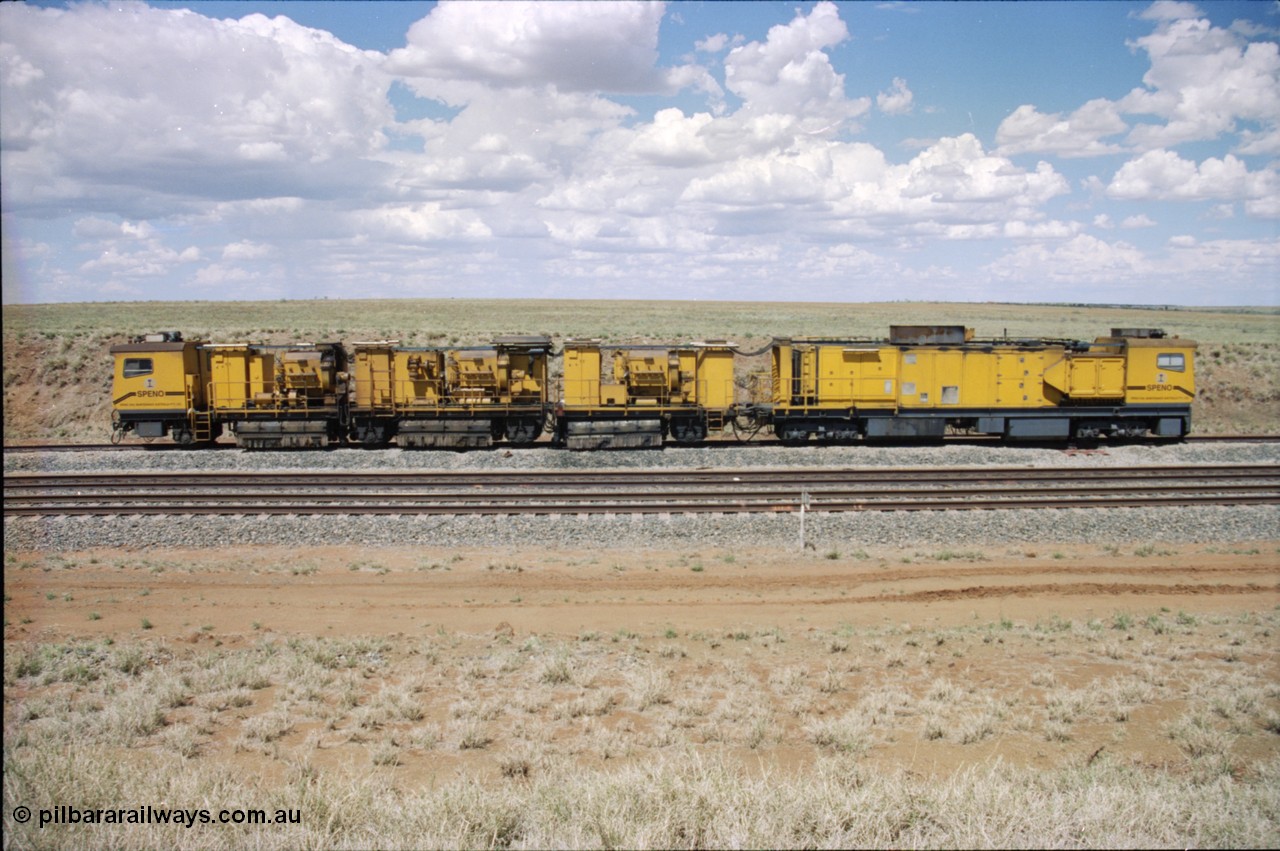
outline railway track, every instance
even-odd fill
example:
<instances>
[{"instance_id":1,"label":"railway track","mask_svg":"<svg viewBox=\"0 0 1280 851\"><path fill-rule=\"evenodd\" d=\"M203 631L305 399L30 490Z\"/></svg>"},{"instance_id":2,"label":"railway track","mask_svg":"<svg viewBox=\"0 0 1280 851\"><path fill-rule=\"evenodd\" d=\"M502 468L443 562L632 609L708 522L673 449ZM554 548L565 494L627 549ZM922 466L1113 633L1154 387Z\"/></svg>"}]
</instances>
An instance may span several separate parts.
<instances>
[{"instance_id":1,"label":"railway track","mask_svg":"<svg viewBox=\"0 0 1280 851\"><path fill-rule=\"evenodd\" d=\"M234 443L227 442L210 444L197 448L182 446L168 442L151 442L135 441L121 444L40 444L5 446L2 451L15 454L138 451L200 452L239 449ZM1280 442L1280 435L1192 435L1179 439L1153 439L1134 442L1139 444L1158 445L1181 442L1196 443L1218 443L1239 442L1272 443ZM729 449L758 446L763 447L776 447L782 445L773 437L759 437L741 441L730 439L709 440L689 445L695 448ZM1000 445L1000 438L991 436L951 435L944 438L942 442L950 444ZM550 443L540 442L523 446L502 445L487 451L504 450L521 451L548 448ZM819 441L812 441L809 446L837 446L862 445ZM357 449L361 451L380 451L361 447L336 445L324 451L343 449ZM1065 449L1074 445L1056 442L1049 445ZM885 441L881 446L906 445ZM1099 447L1114 445L1102 442L1095 445ZM1030 443L1024 445L1041 445Z\"/></svg>"},{"instance_id":2,"label":"railway track","mask_svg":"<svg viewBox=\"0 0 1280 851\"><path fill-rule=\"evenodd\" d=\"M525 471L401 472L18 474L4 476L5 516L261 514L284 515L359 514L445 515L727 513L815 511L838 512L1280 504L1280 464L1075 468L1028 468L984 467L924 470L883 468L819 469Z\"/></svg>"}]
</instances>

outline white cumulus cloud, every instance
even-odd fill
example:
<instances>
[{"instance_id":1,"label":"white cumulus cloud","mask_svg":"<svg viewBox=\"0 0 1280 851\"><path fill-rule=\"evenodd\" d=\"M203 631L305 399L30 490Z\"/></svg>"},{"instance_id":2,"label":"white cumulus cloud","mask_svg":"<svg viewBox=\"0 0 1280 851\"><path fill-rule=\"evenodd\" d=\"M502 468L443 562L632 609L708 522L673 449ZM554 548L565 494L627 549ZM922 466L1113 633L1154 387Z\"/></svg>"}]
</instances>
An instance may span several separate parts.
<instances>
[{"instance_id":1,"label":"white cumulus cloud","mask_svg":"<svg viewBox=\"0 0 1280 851\"><path fill-rule=\"evenodd\" d=\"M994 137L967 116L1007 92L955 90L957 103L918 106L919 93L940 91L934 71L912 57L867 47L888 33L885 5L754 6L752 15L728 19L715 4L695 15L677 5L642 2L444 2L428 7L390 53L357 49L331 33L246 10L238 20L129 2L92 1L51 8L0 2L0 125L6 301L33 286L48 297L337 296L368 288L390 295L586 295L608 280L621 293L666 297L780 297L783 279L805 298L894 298L905 285L920 297L1035 298L1072 286L1073 298L1146 301L1201 295L1187 269L1237 295L1275 277L1275 245L1254 236L1258 218L1280 218L1280 137L1275 34L1258 21L1225 25L1217 8L1174 2L1152 3L1126 23L1142 35L1128 43L1141 71L1048 109L1035 74L1019 80ZM1093 48L1123 56L1129 32L1115 29ZM1108 175L1066 161L1104 154ZM935 8L903 6L924 23ZM1188 202L1199 206L1181 217L1166 211Z\"/></svg>"},{"instance_id":2,"label":"white cumulus cloud","mask_svg":"<svg viewBox=\"0 0 1280 851\"><path fill-rule=\"evenodd\" d=\"M1050 152L1065 157L1097 156L1127 150L1138 152L1237 134L1239 154L1280 154L1280 46L1273 40L1250 40L1244 29L1215 27L1194 4L1160 0L1136 16L1155 23L1155 31L1128 43L1132 51L1145 53L1151 63L1139 86L1117 100L1102 98L1090 100L1070 114L1040 112L1033 104L1022 104L1001 123L996 136L1002 153ZM1155 120L1138 120L1138 116L1152 116Z\"/></svg>"},{"instance_id":3,"label":"white cumulus cloud","mask_svg":"<svg viewBox=\"0 0 1280 851\"><path fill-rule=\"evenodd\" d=\"M1187 201L1228 199L1261 202L1280 194L1280 176L1274 167L1251 173L1243 161L1229 154L1222 158L1209 158L1200 163L1184 159L1174 152L1161 149L1149 151L1126 163L1118 170L1105 190L1108 197L1124 200L1180 200Z\"/></svg>"},{"instance_id":4,"label":"white cumulus cloud","mask_svg":"<svg viewBox=\"0 0 1280 851\"><path fill-rule=\"evenodd\" d=\"M845 93L843 76L835 71L825 50L847 40L849 33L836 5L830 2L819 2L808 15L798 14L790 24L771 27L765 42L752 42L734 48L724 60L725 87L744 101L744 111L753 114L785 114L803 118L808 129L860 116L870 108L870 98L849 99Z\"/></svg>"},{"instance_id":5,"label":"white cumulus cloud","mask_svg":"<svg viewBox=\"0 0 1280 851\"><path fill-rule=\"evenodd\" d=\"M595 92L654 92L668 89L666 73L658 67L658 30L664 11L662 4L641 2L441 2L409 29L407 47L390 52L388 68L396 74L419 80L418 89L426 94L441 91L457 80L489 87L535 88L550 85L562 91Z\"/></svg>"},{"instance_id":6,"label":"white cumulus cloud","mask_svg":"<svg viewBox=\"0 0 1280 851\"><path fill-rule=\"evenodd\" d=\"M254 260L269 256L273 251L269 244L255 242L248 240L242 240L238 242L226 245L221 254L223 261Z\"/></svg>"},{"instance_id":7,"label":"white cumulus cloud","mask_svg":"<svg viewBox=\"0 0 1280 851\"><path fill-rule=\"evenodd\" d=\"M1263 121L1273 132L1280 117L1280 45L1271 41L1246 42L1238 33L1214 26L1206 19L1178 17L1162 20L1155 33L1135 40L1131 45L1148 53L1152 65L1143 78L1145 88L1135 89L1118 103L1123 112L1155 115L1166 123L1136 125L1129 135L1128 142L1141 150L1209 139L1238 130L1239 121Z\"/></svg>"},{"instance_id":8,"label":"white cumulus cloud","mask_svg":"<svg viewBox=\"0 0 1280 851\"><path fill-rule=\"evenodd\" d=\"M1038 276L1050 281L1065 282L1114 281L1129 282L1142 279L1153 271L1153 265L1140 249L1126 242L1108 242L1087 234L1080 234L1066 241L1058 243L1036 243L1016 248L986 268L995 278L1014 281L1031 280Z\"/></svg>"},{"instance_id":9,"label":"white cumulus cloud","mask_svg":"<svg viewBox=\"0 0 1280 851\"><path fill-rule=\"evenodd\" d=\"M9 209L67 206L116 211L125 206L154 216L214 199L260 196L265 188L278 194L322 195L363 174L354 164L384 147L383 127L393 118L384 94L389 80L379 71L376 56L349 47L328 33L302 27L286 18L250 15L241 20L213 20L186 10L158 10L138 2L45 9L15 3L0 6L0 67L38 69L40 73L9 73L0 78L0 130Z\"/></svg>"},{"instance_id":10,"label":"white cumulus cloud","mask_svg":"<svg viewBox=\"0 0 1280 851\"><path fill-rule=\"evenodd\" d=\"M1088 102L1069 115L1040 113L1033 105L1022 105L1000 123L996 137L1000 152L1009 155L1029 152L1052 153L1068 158L1090 156L1120 152L1122 147L1102 140L1124 132L1128 126L1121 117L1115 104L1105 99L1096 99Z\"/></svg>"},{"instance_id":11,"label":"white cumulus cloud","mask_svg":"<svg viewBox=\"0 0 1280 851\"><path fill-rule=\"evenodd\" d=\"M884 113L896 115L910 113L913 107L914 96L904 79L900 78L894 78L890 89L877 95L876 100L877 108Z\"/></svg>"}]
</instances>

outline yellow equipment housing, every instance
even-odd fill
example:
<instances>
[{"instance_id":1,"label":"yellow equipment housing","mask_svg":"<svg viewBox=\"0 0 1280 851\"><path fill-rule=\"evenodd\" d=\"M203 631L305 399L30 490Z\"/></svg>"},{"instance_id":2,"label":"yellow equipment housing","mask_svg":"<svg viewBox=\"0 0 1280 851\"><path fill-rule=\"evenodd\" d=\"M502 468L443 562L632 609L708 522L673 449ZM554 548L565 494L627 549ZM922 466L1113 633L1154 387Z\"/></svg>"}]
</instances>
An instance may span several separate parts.
<instances>
[{"instance_id":1,"label":"yellow equipment housing","mask_svg":"<svg viewBox=\"0 0 1280 851\"><path fill-rule=\"evenodd\" d=\"M774 340L770 348L770 399L736 400L735 345L724 341L603 348L599 340L570 340L564 347L557 405L551 405L552 340L545 336L496 338L490 346L447 348L402 347L395 341L354 343L350 360L341 343L279 345L186 341L175 331L139 337L113 347L113 440L132 432L144 438L169 436L183 445L216 440L226 425L246 448L322 447L343 440L368 445L463 448L534 442L545 428L568 448L660 447L669 435L677 443L695 442L718 430L771 427L784 442L816 436L840 440L942 436L948 429L1015 439L1182 437L1190 432L1197 344L1155 329L1117 328L1091 342L1050 339L978 339L963 326L892 326L887 340L798 338Z\"/></svg>"},{"instance_id":2,"label":"yellow equipment housing","mask_svg":"<svg viewBox=\"0 0 1280 851\"><path fill-rule=\"evenodd\" d=\"M702 440L708 432L722 430L735 400L734 369L735 344L719 341L691 343L674 348L637 346L613 350L608 375L604 375L602 346L599 340L570 340L564 345L559 437L572 449L661 446L663 435L670 433L678 443Z\"/></svg>"},{"instance_id":3,"label":"yellow equipment housing","mask_svg":"<svg viewBox=\"0 0 1280 851\"><path fill-rule=\"evenodd\" d=\"M835 438L941 436L947 427L1013 437L1132 436L1149 431L1160 436L1181 436L1189 431L1190 403L1194 395L1194 342L1168 337L1157 329L1119 329L1091 344L1048 340L974 340L972 330L956 326L893 327L889 341L778 340L772 348L773 420L778 436L794 441L813 435Z\"/></svg>"},{"instance_id":4,"label":"yellow equipment housing","mask_svg":"<svg viewBox=\"0 0 1280 851\"><path fill-rule=\"evenodd\" d=\"M453 348L400 347L395 340L353 343L352 378L349 407L352 439L364 444L380 444L394 439L399 446L467 448L491 445L494 439L503 437L514 443L530 443L541 433L547 399L550 338L539 336L497 337L490 348Z\"/></svg>"},{"instance_id":5,"label":"yellow equipment housing","mask_svg":"<svg viewBox=\"0 0 1280 851\"><path fill-rule=\"evenodd\" d=\"M339 437L339 423L345 398L347 378L345 350L337 343L303 344L288 346L241 343L206 344L209 406L216 420L230 425L240 446L259 449L307 448L324 446Z\"/></svg>"},{"instance_id":6,"label":"yellow equipment housing","mask_svg":"<svg viewBox=\"0 0 1280 851\"><path fill-rule=\"evenodd\" d=\"M114 345L110 350L113 360L113 438L117 441L130 431L144 438L171 436L176 442L186 444L216 438L206 410L205 361L200 341L186 341L177 331L135 337L129 343Z\"/></svg>"},{"instance_id":7,"label":"yellow equipment housing","mask_svg":"<svg viewBox=\"0 0 1280 851\"><path fill-rule=\"evenodd\" d=\"M352 355L351 409L377 415L392 416L407 409L438 406L444 401L444 373L443 352L436 350L407 350L398 348L395 341L355 342Z\"/></svg>"},{"instance_id":8,"label":"yellow equipment housing","mask_svg":"<svg viewBox=\"0 0 1280 851\"><path fill-rule=\"evenodd\" d=\"M572 340L565 343L563 358L562 402L566 410L592 411L598 408L637 406L649 408L682 408L693 406L724 412L734 404L734 366L735 344L716 341L693 343L677 348L640 348L618 349L613 352L609 381L602 378L602 348L599 340Z\"/></svg>"},{"instance_id":9,"label":"yellow equipment housing","mask_svg":"<svg viewBox=\"0 0 1280 851\"><path fill-rule=\"evenodd\" d=\"M342 349L332 344L291 346L287 347L238 343L205 345L208 354L210 397L213 409L225 418L247 413L287 412L334 405L340 384L345 378L335 366L344 358L334 356Z\"/></svg>"}]
</instances>

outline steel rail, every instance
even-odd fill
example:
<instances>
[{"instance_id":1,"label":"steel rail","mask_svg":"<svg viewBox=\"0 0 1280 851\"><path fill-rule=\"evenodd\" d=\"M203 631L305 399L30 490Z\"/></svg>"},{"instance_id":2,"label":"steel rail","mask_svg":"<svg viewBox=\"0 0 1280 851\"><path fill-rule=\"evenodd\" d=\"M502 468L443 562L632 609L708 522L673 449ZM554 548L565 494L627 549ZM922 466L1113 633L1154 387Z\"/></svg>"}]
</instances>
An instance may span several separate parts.
<instances>
[{"instance_id":1,"label":"steel rail","mask_svg":"<svg viewBox=\"0 0 1280 851\"><path fill-rule=\"evenodd\" d=\"M1034 482L1146 480L1280 479L1280 464L1114 467L1076 467L846 468L633 469L557 471L552 470L450 471L195 472L95 473L13 473L4 475L5 492L35 489L72 489L122 487L220 486L248 489L292 487L442 487L469 488L500 486L524 488L699 485L718 484L734 487L769 484L795 486L826 483L848 484L911 483L942 486L961 482Z\"/></svg>"},{"instance_id":2,"label":"steel rail","mask_svg":"<svg viewBox=\"0 0 1280 851\"><path fill-rule=\"evenodd\" d=\"M169 514L551 514L794 511L801 502L818 511L943 510L1209 504L1275 504L1280 502L1280 464L1079 468L976 467L926 470L917 468L779 469L527 471L478 471L219 473L10 474L5 476L5 516Z\"/></svg>"},{"instance_id":3,"label":"steel rail","mask_svg":"<svg viewBox=\"0 0 1280 851\"><path fill-rule=\"evenodd\" d=\"M534 494L527 491L446 492L441 493L357 491L304 493L291 491L248 495L175 491L131 491L122 493L28 494L6 496L7 507L49 506L54 507L97 503L134 505L144 503L164 505L293 503L302 504L370 504L417 505L443 502L498 505L525 502L534 497L549 503L669 503L673 501L791 501L803 492L817 505L840 501L860 501L894 499L926 493L938 501L976 498L1009 499L1044 496L1077 497L1128 495L1254 494L1280 496L1280 481L1271 484L1229 483L1214 485L1113 485L1009 488L971 487L936 489L895 488L891 489L806 488L799 492L795 487L722 491L689 489L670 491L551 491Z\"/></svg>"},{"instance_id":4,"label":"steel rail","mask_svg":"<svg viewBox=\"0 0 1280 851\"><path fill-rule=\"evenodd\" d=\"M417 489L387 491L388 482L405 486L402 475L359 475L338 478L347 490L329 490L330 474L204 474L25 475L5 478L5 515L76 513L331 513L335 512L490 513L680 510L787 510L797 499L806 500L818 510L895 510L907 504L948 508L1038 506L1046 499L1057 505L1107 505L1136 500L1223 502L1280 500L1280 464L1179 468L1126 468L1137 476L1117 477L1115 468L1079 470L984 468L933 472L924 480L912 480L903 474L916 471L819 471L846 474L845 478L808 482L801 471L759 471L767 476L758 482L738 471L675 471L717 475L675 482L678 488L652 474L670 471L598 471L589 475L556 473L549 488L529 483L529 472L515 471L498 479L507 489L475 484L461 489L456 476L445 474L451 485L444 490L422 490L420 475L407 478ZM876 473L870 483L894 485L877 489L848 481L847 473ZM313 489L306 492L283 490L286 485L297 487L299 481ZM274 492L244 494L246 482L252 491L269 485ZM563 490L584 485L597 485L595 490ZM152 490L157 479L167 484L163 490ZM53 479L61 487L40 487ZM1063 473L1090 473L1077 479ZM969 471L971 479L955 475Z\"/></svg>"},{"instance_id":5,"label":"steel rail","mask_svg":"<svg viewBox=\"0 0 1280 851\"><path fill-rule=\"evenodd\" d=\"M77 505L43 508L5 507L6 516L65 515L363 515L540 515L740 513L793 513L801 509L801 499L784 502L756 502L734 501L610 504L606 503L552 503L530 504L527 500L504 505L445 503L406 505L323 505L311 504L218 506L150 505L89 506ZM1280 505L1280 494L1260 495L1217 495L1180 495L1100 497L1072 499L1050 498L951 500L932 499L912 500L864 500L834 501L808 505L810 511L835 513L872 511L983 510L1203 506Z\"/></svg>"},{"instance_id":6,"label":"steel rail","mask_svg":"<svg viewBox=\"0 0 1280 851\"><path fill-rule=\"evenodd\" d=\"M209 450L234 450L240 448L231 442L206 444L198 447L186 446L168 442L131 442L118 444L35 444L3 446L4 453L27 453L153 451L197 452ZM1112 443L1104 441L1093 442L1027 441L1034 446L1049 444L1066 448L1085 443L1099 447L1133 445L1166 445L1179 442L1252 442L1271 443L1280 442L1280 435L1193 435L1178 438L1156 437ZM671 444L668 448L722 448L779 447L782 443L771 437L760 437L749 440L736 440L731 438L711 439L692 444L680 445ZM944 443L987 445L1001 442L999 435L946 435L940 441ZM551 448L550 442L538 442L533 444L517 446L500 444L485 450L472 451L521 450ZM399 447L364 447L352 444L335 444L321 451L345 449L363 451L377 451L381 449L394 449ZM815 440L807 446L859 446L868 445L861 442L848 442ZM897 442L890 440L874 444L891 447L929 445L929 441L913 443L905 440Z\"/></svg>"}]
</instances>

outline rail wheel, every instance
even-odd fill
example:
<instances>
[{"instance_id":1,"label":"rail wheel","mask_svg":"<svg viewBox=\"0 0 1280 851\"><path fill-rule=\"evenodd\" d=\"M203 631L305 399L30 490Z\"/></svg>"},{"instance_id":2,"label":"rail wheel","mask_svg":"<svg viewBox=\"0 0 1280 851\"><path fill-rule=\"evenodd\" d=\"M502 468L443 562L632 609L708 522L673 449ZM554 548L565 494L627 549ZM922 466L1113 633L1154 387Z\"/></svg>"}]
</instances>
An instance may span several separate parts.
<instances>
[{"instance_id":1,"label":"rail wheel","mask_svg":"<svg viewBox=\"0 0 1280 851\"><path fill-rule=\"evenodd\" d=\"M775 431L778 440L785 445L800 445L808 441L809 435L809 431L801 426L785 425L776 426Z\"/></svg>"},{"instance_id":2,"label":"rail wheel","mask_svg":"<svg viewBox=\"0 0 1280 851\"><path fill-rule=\"evenodd\" d=\"M539 420L531 418L513 419L507 421L505 429L505 435L508 442L517 445L526 445L535 441L542 429Z\"/></svg>"},{"instance_id":3,"label":"rail wheel","mask_svg":"<svg viewBox=\"0 0 1280 851\"><path fill-rule=\"evenodd\" d=\"M377 423L359 422L351 429L350 438L355 445L371 448L380 448L389 445L391 438L391 431L385 423Z\"/></svg>"},{"instance_id":4,"label":"rail wheel","mask_svg":"<svg viewBox=\"0 0 1280 851\"><path fill-rule=\"evenodd\" d=\"M703 440L706 436L705 424L699 419L674 419L671 424L671 434L674 440L679 443L693 443Z\"/></svg>"}]
</instances>

